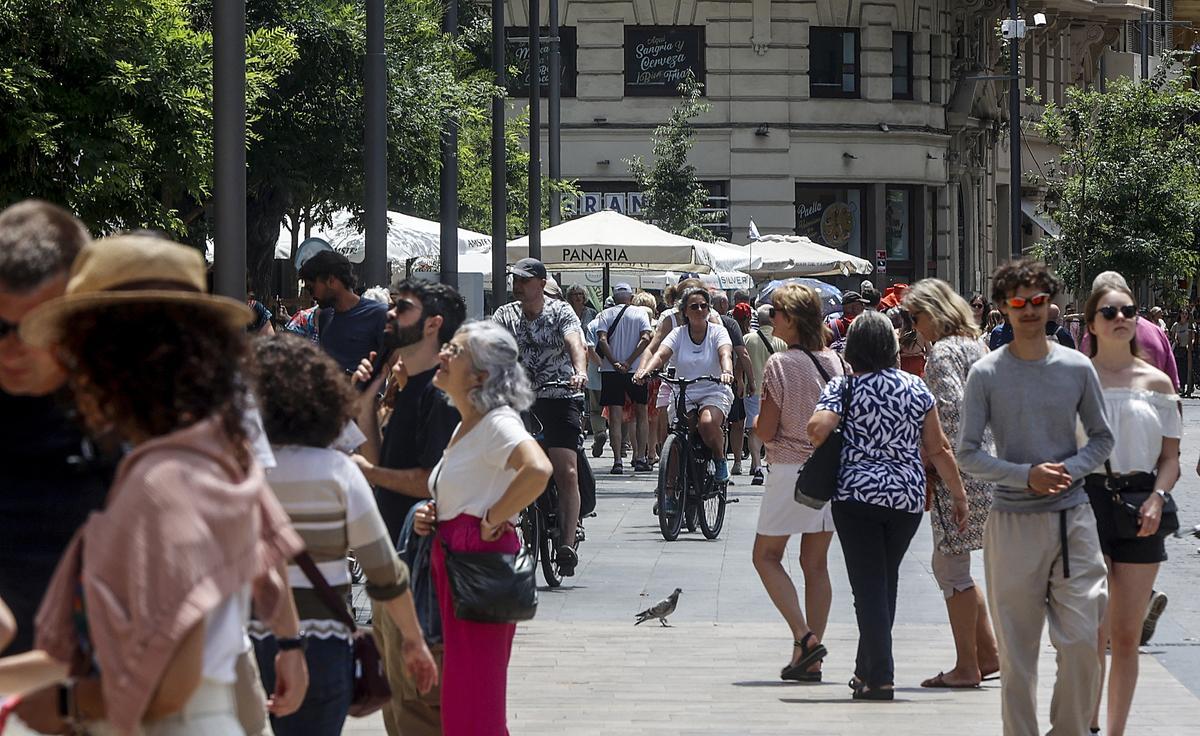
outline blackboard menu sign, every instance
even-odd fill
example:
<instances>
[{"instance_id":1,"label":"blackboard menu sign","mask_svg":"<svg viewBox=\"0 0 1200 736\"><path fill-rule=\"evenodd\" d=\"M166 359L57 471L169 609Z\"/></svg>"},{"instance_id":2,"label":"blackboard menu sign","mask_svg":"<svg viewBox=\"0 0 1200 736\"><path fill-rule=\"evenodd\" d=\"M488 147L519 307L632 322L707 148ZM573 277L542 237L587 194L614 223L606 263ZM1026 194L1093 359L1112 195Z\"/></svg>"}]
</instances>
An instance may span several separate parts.
<instances>
[{"instance_id":1,"label":"blackboard menu sign","mask_svg":"<svg viewBox=\"0 0 1200 736\"><path fill-rule=\"evenodd\" d=\"M529 48L527 27L506 28L507 58L508 75L506 87L509 97L527 96L529 91ZM577 28L571 26L560 26L561 92L562 97L574 97L576 93ZM550 57L549 28L540 28L539 50L541 59L540 68L540 97L549 97Z\"/></svg>"},{"instance_id":2,"label":"blackboard menu sign","mask_svg":"<svg viewBox=\"0 0 1200 736\"><path fill-rule=\"evenodd\" d=\"M677 96L679 84L690 69L701 84L705 81L705 39L703 26L626 26L624 39L625 79L624 93L628 96Z\"/></svg>"}]
</instances>

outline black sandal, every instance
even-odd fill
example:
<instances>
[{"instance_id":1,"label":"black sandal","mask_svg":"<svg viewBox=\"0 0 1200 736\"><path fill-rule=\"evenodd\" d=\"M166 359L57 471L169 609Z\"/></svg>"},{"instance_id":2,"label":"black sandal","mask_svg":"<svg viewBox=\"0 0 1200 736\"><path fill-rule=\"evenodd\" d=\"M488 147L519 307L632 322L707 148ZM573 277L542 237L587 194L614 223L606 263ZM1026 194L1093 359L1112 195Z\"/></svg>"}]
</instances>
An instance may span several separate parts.
<instances>
[{"instance_id":1,"label":"black sandal","mask_svg":"<svg viewBox=\"0 0 1200 736\"><path fill-rule=\"evenodd\" d=\"M783 668L780 676L782 680L802 682L821 682L821 672L808 672L809 668L814 664L824 659L828 653L826 647L819 642L809 649L807 643L810 638L816 638L814 633L810 631L800 641L794 641L794 645L801 648L802 656L800 660Z\"/></svg>"},{"instance_id":2,"label":"black sandal","mask_svg":"<svg viewBox=\"0 0 1200 736\"><path fill-rule=\"evenodd\" d=\"M857 687L855 687L852 697L853 700L884 701L890 701L894 700L894 688L873 688L869 687L860 681Z\"/></svg>"}]
</instances>

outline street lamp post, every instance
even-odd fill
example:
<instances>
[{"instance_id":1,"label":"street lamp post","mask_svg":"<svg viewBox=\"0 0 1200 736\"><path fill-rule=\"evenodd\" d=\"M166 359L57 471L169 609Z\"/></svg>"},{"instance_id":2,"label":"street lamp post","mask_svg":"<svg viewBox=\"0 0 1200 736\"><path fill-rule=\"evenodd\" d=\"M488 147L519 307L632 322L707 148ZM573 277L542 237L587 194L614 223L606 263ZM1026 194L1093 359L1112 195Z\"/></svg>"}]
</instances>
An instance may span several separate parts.
<instances>
[{"instance_id":1,"label":"street lamp post","mask_svg":"<svg viewBox=\"0 0 1200 736\"><path fill-rule=\"evenodd\" d=\"M559 0L548 0L550 47L549 60L548 161L549 177L552 182L561 179L561 56L559 12ZM551 185L549 221L551 226L559 224L561 220L561 193Z\"/></svg>"},{"instance_id":2,"label":"street lamp post","mask_svg":"<svg viewBox=\"0 0 1200 736\"><path fill-rule=\"evenodd\" d=\"M245 0L216 0L214 7L213 43L214 47L214 194L215 204L214 285L216 293L243 300L246 294L246 164L245 140L246 120L245 95L246 74L245 57Z\"/></svg>"},{"instance_id":3,"label":"street lamp post","mask_svg":"<svg viewBox=\"0 0 1200 736\"><path fill-rule=\"evenodd\" d=\"M1011 79L1009 93L1010 150L1010 212L1011 222L1010 249L1013 257L1019 257L1022 251L1021 244L1021 127L1020 111L1021 95L1020 64L1019 60L1020 42L1024 35L1020 20L1017 0L1010 0L1010 13L1013 29L1010 40L1010 73Z\"/></svg>"},{"instance_id":4,"label":"street lamp post","mask_svg":"<svg viewBox=\"0 0 1200 736\"><path fill-rule=\"evenodd\" d=\"M458 181L458 146L457 123L452 113L448 111L444 118L441 139L440 210L440 282L458 288L458 232L459 212L457 195ZM453 37L457 34L458 0L449 0L443 15L443 32Z\"/></svg>"},{"instance_id":5,"label":"street lamp post","mask_svg":"<svg viewBox=\"0 0 1200 736\"><path fill-rule=\"evenodd\" d=\"M366 0L366 25L367 47L364 63L364 110L365 118L364 161L365 235L364 276L368 286L388 285L387 246L387 113L386 109L387 81L385 43L385 0Z\"/></svg>"},{"instance_id":6,"label":"street lamp post","mask_svg":"<svg viewBox=\"0 0 1200 736\"><path fill-rule=\"evenodd\" d=\"M505 302L507 283L506 272L507 187L505 125L505 96L502 94L492 98L491 160L492 240L491 248L493 301L498 305ZM504 0L492 0L492 63L495 83L501 90L506 87Z\"/></svg>"},{"instance_id":7,"label":"street lamp post","mask_svg":"<svg viewBox=\"0 0 1200 736\"><path fill-rule=\"evenodd\" d=\"M541 240L540 123L540 5L538 0L530 0L528 25L529 41L529 140L528 185L528 255L533 258L541 259Z\"/></svg>"}]
</instances>

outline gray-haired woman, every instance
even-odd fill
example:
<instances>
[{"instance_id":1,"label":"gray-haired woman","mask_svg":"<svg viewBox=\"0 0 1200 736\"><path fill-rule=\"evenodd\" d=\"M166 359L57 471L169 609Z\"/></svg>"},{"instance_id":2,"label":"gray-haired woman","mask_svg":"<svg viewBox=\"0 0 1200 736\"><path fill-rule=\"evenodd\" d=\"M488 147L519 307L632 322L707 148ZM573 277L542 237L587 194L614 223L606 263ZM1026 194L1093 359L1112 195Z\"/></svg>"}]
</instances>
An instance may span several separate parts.
<instances>
[{"instance_id":1,"label":"gray-haired woman","mask_svg":"<svg viewBox=\"0 0 1200 736\"><path fill-rule=\"evenodd\" d=\"M431 471L430 488L434 501L416 514L414 529L424 536L434 531L454 552L518 552L519 542L513 525L520 511L534 501L544 489L553 469L544 452L526 430L518 412L532 405L533 393L520 363L515 339L501 326L488 320L465 324L443 348L434 384L445 392L462 417L439 464ZM508 664L516 624L489 624L461 620L455 616L442 545L434 545L432 567L443 623L444 650L441 706L443 735L507 733L505 700Z\"/></svg>"},{"instance_id":2,"label":"gray-haired woman","mask_svg":"<svg viewBox=\"0 0 1200 736\"><path fill-rule=\"evenodd\" d=\"M853 593L860 639L852 688L855 699L892 701L894 668L891 631L895 616L899 565L919 525L925 505L925 474L922 451L950 488L954 504L953 517L961 529L967 521L968 507L957 465L941 427L933 395L919 377L898 370L899 344L890 320L878 312L865 312L853 322L847 334L844 355L854 372L850 377L837 376L826 385L807 429L813 447L823 444L844 415L841 460L832 510ZM850 402L843 402L843 389L849 381Z\"/></svg>"}]
</instances>

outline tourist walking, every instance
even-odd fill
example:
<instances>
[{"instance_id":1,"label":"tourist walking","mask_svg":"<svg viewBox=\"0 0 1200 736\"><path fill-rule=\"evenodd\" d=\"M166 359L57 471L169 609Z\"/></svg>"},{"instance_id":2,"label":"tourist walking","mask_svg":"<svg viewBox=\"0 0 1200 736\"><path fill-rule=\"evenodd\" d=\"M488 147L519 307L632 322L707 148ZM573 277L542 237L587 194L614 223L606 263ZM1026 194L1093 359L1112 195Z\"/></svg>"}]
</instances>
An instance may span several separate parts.
<instances>
[{"instance_id":1,"label":"tourist walking","mask_svg":"<svg viewBox=\"0 0 1200 736\"><path fill-rule=\"evenodd\" d=\"M543 492L552 474L552 464L536 441L527 432L519 412L529 409L535 398L519 358L517 342L502 326L481 320L464 325L443 348L435 384L446 393L463 417L429 482L434 502L417 510L413 530L424 536L436 531L438 542L433 549L433 568L442 620L444 647L441 708L444 736L507 734L506 719L507 671L516 624L481 623L457 618L446 568L446 546L452 552L500 552L514 555L521 545L514 527L519 513Z\"/></svg>"},{"instance_id":2,"label":"tourist walking","mask_svg":"<svg viewBox=\"0 0 1200 736\"><path fill-rule=\"evenodd\" d=\"M1096 635L1107 598L1106 573L1093 516L1082 484L1085 476L1100 467L1113 448L1113 437L1105 419L1103 397L1095 369L1083 354L1046 339L1047 308L1061 285L1044 264L1025 260L1002 265L993 276L993 295L1013 327L1013 342L979 359L970 370L964 396L958 459L965 471L980 480L995 483L993 506L984 530L984 556L987 592L1000 654L1002 716L1004 736L1029 736L1040 733L1036 706L1037 666L1043 628L1049 620L1050 638L1057 651L1058 671L1050 720L1053 733L1082 734L1088 730L1099 686ZM1076 440L1076 425L1082 420L1086 442ZM989 428L994 436L994 455L984 442Z\"/></svg>"},{"instance_id":3,"label":"tourist walking","mask_svg":"<svg viewBox=\"0 0 1200 736\"><path fill-rule=\"evenodd\" d=\"M684 325L670 332L657 351L643 361L635 376L635 382L644 383L648 375L664 365L674 365L676 378L691 380L706 376L719 377L721 383L697 383L686 388L687 408L698 412L697 432L712 453L718 482L725 482L729 477L723 425L733 403L733 394L729 387L733 381L733 349L728 331L721 325L708 321L711 307L709 292L702 287L693 287L683 292L680 302L686 321Z\"/></svg>"},{"instance_id":4,"label":"tourist walking","mask_svg":"<svg viewBox=\"0 0 1200 736\"><path fill-rule=\"evenodd\" d=\"M1169 376L1140 358L1136 329L1137 309L1131 290L1110 284L1094 291L1086 304L1084 314L1092 338L1089 352L1103 388L1105 412L1115 440L1114 450L1102 468L1086 477L1086 486L1108 570L1109 600L1099 634L1098 647L1102 690L1106 647L1111 653L1105 734L1112 736L1124 735L1136 684L1143 619L1160 564L1167 559L1163 536L1158 531L1166 494L1172 491L1180 475L1179 451L1182 426L1179 400ZM1114 507L1112 487L1123 487L1151 493L1140 507L1136 538L1122 532L1117 515L1125 512ZM1099 731L1099 698L1091 729Z\"/></svg>"},{"instance_id":5,"label":"tourist walking","mask_svg":"<svg viewBox=\"0 0 1200 736\"><path fill-rule=\"evenodd\" d=\"M760 330L748 342L753 360L756 350L772 350L763 367L763 391L756 432L766 447L771 470L766 480L752 555L754 566L770 597L791 630L793 645L788 663L781 672L781 679L808 682L821 682L821 664L827 652L823 641L832 600L832 587L828 572L828 553L834 529L831 507L816 510L793 500L797 474L812 452L806 429L825 384L844 373L842 360L826 344L820 295L807 285L787 284L773 291L771 304L760 307ZM782 562L789 540L800 534L799 562L804 579L805 604L801 606L797 589ZM764 338L762 331L773 326L773 336Z\"/></svg>"},{"instance_id":6,"label":"tourist walking","mask_svg":"<svg viewBox=\"0 0 1200 736\"><path fill-rule=\"evenodd\" d=\"M892 628L895 618L900 564L920 523L925 506L926 480L922 454L945 480L953 496L953 517L961 533L968 522L968 504L955 459L942 429L932 394L921 379L898 369L899 344L890 320L878 312L866 312L855 319L847 334L844 355L853 370L853 376L834 377L823 390L807 429L811 445L819 448L841 421L844 440L836 490L831 506L854 598L859 640L852 688L854 700L892 700L894 696L894 664L892 652ZM879 432L880 417L888 417L887 432Z\"/></svg>"},{"instance_id":7,"label":"tourist walking","mask_svg":"<svg viewBox=\"0 0 1200 736\"><path fill-rule=\"evenodd\" d=\"M437 668L418 623L407 567L400 561L369 484L353 461L342 452L330 448L353 413L356 398L337 364L310 342L297 336L283 335L258 341L254 355L260 372L256 397L277 464L267 472L267 479L302 539L324 582L342 601L339 611L332 611L313 581L294 563L288 569L302 626L310 680L308 692L301 707L292 715L270 718L274 736L339 736L354 696L352 632L343 621L352 615L344 603L349 596L351 582L346 561L350 549L366 577L366 593L380 607L380 618L389 617L403 637L402 659L418 692L428 691L436 682ZM272 691L275 682L274 657L283 645L263 624L252 620L249 630L266 690Z\"/></svg>"},{"instance_id":8,"label":"tourist walking","mask_svg":"<svg viewBox=\"0 0 1200 736\"><path fill-rule=\"evenodd\" d=\"M613 289L614 305L601 312L598 319L596 351L601 357L601 404L608 409L610 424L609 435L614 458L611 474L619 475L624 472L622 458L623 442L629 439L632 449L632 467L634 471L646 472L651 469L648 460L649 431L647 410L648 396L647 386L634 384L632 379L638 368L651 338L650 314L645 309L632 305L633 289L629 284L619 283ZM627 400L632 402L634 411L634 437L624 437L623 410Z\"/></svg>"},{"instance_id":9,"label":"tourist walking","mask_svg":"<svg viewBox=\"0 0 1200 736\"><path fill-rule=\"evenodd\" d=\"M926 468L931 493L928 502L933 540L932 572L945 598L957 657L954 667L922 682L924 688L976 687L985 678L998 672L998 650L983 594L971 575L971 553L983 548L983 530L992 502L992 484L962 475L961 482L966 492L970 513L965 531L960 532L954 517L954 502L951 490L933 468ZM924 379L934 397L944 432L956 453L961 419L963 396L970 367L988 352L979 339L978 321L964 301L946 282L936 279L925 279L914 284L903 302L918 333L931 345L926 362Z\"/></svg>"},{"instance_id":10,"label":"tourist walking","mask_svg":"<svg viewBox=\"0 0 1200 736\"><path fill-rule=\"evenodd\" d=\"M267 621L277 620L281 600L292 606L279 574L283 563L303 548L250 452L244 417L247 400L243 371L250 311L243 302L207 295L203 259L194 249L145 236L118 236L87 245L77 258L64 296L45 302L21 321L21 338L32 345L56 345L71 368L70 381L84 423L95 433L111 433L133 447L119 465L103 511L92 512L62 557L38 615L36 645L60 661L73 663L80 678L67 685L57 701L68 703L68 725L99 734L143 732L148 735L243 734L236 713L234 684L253 592L257 611ZM205 329L182 329L200 318Z\"/></svg>"},{"instance_id":11,"label":"tourist walking","mask_svg":"<svg viewBox=\"0 0 1200 736\"><path fill-rule=\"evenodd\" d=\"M764 444L757 431L757 422L760 415L762 398L764 391L764 379L766 362L775 354L785 352L788 348L788 344L774 334L774 320L772 316L776 308L770 304L764 304L756 310L755 328L744 338L751 363L753 383L758 390L745 396L743 400L747 417L747 425L750 429L749 438L752 484L758 486L764 485L766 475L762 460Z\"/></svg>"},{"instance_id":12,"label":"tourist walking","mask_svg":"<svg viewBox=\"0 0 1200 736\"><path fill-rule=\"evenodd\" d=\"M561 575L573 577L578 562L575 541L581 506L578 475L577 454L581 425L580 393L587 383L586 354L580 322L574 311L564 302L547 298L546 291L548 276L544 265L536 259L525 257L508 268L513 278L513 295L517 299L495 310L494 319L514 336L520 349L520 359L537 394L532 410L543 429L543 441L554 468L555 481L559 492L561 545L556 557ZM567 383L570 387L544 386L552 382Z\"/></svg>"}]
</instances>

